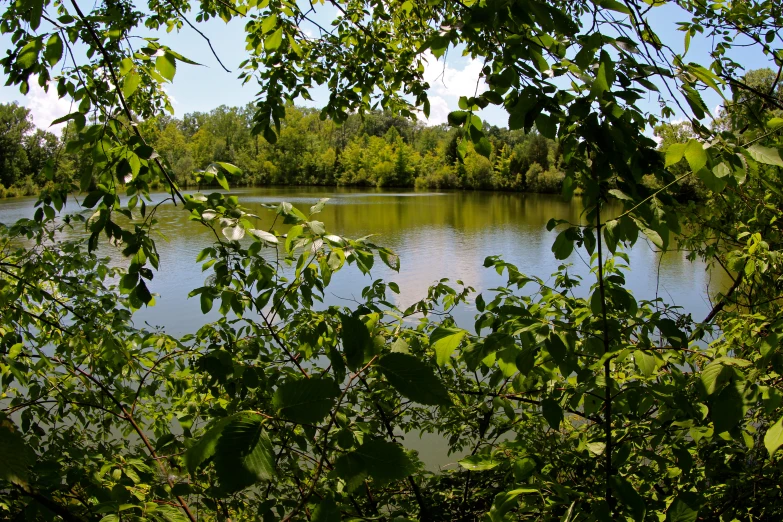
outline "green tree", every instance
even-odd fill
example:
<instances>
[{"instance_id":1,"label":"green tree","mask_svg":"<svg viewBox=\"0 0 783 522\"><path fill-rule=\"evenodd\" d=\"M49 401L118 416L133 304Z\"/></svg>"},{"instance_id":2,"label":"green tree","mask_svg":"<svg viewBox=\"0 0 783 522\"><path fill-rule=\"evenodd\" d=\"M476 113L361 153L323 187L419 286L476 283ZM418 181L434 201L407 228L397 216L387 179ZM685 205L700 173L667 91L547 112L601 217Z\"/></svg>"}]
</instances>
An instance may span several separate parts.
<instances>
[{"instance_id":1,"label":"green tree","mask_svg":"<svg viewBox=\"0 0 783 522\"><path fill-rule=\"evenodd\" d=\"M26 176L30 169L29 161L24 143L34 127L29 110L14 103L9 104L0 104L0 165L2 166L0 174L0 183L6 187L10 187Z\"/></svg>"},{"instance_id":2,"label":"green tree","mask_svg":"<svg viewBox=\"0 0 783 522\"><path fill-rule=\"evenodd\" d=\"M149 11L135 11L128 2L71 3L35 0L8 2L0 29L13 35L11 51L2 61L9 82L27 93L32 75L77 102L67 149L88 159L80 166L81 203L92 214L57 217L73 186L58 185L42 192L35 217L0 230L3 250L0 284L0 375L3 387L0 455L1 507L15 518L77 520L377 519L468 520L778 520L783 509L778 490L783 430L780 303L780 120L764 112L776 106L775 82L766 93L753 86L729 53L737 38L769 56L779 56L780 11L774 2L723 3L677 2L686 49L695 37L710 49L710 63L687 62L656 35L646 15L662 6L630 2L336 1L322 15L335 19L309 36L301 26L320 19L322 4L263 2L148 2ZM178 29L191 24L193 20L245 18L248 54L240 74L261 84L251 128L271 145L254 156L315 150L288 134L286 118L316 124L289 105L317 84L330 87L330 99L319 115L332 120L344 181L377 184L394 171L395 148L380 136L354 130L378 108L407 120L430 111L422 53L461 49L481 62L486 91L461 98L448 123L460 129L446 153L471 188L489 185L503 134L483 123L478 112L492 103L509 113L509 130L558 140L563 162L562 195L568 198L580 187L583 222L549 221L555 258L564 262L578 248L595 276L584 284L564 264L546 281L492 256L483 265L507 277L507 284L482 295L442 279L406 310L392 305L396 284L375 279L352 308L321 305L334 274L348 265L368 275L378 259L393 271L401 267L397 254L369 242L336 236L317 218L326 200L303 211L283 202L263 218L249 213L231 193L183 194L138 123L172 107L163 88L190 59L150 38L130 43L140 30ZM158 182L194 222L213 230L216 241L196 258L210 277L191 293L206 314L216 307L221 318L180 339L134 325L133 310L154 304L154 271L162 269L153 238L156 211L144 199ZM676 234L679 245L724 267L734 282L703 320L660 300L637 299L626 287L630 258L623 250L642 238L663 252ZM204 180L229 190L240 169L215 157L208 115L191 115L183 125ZM432 476L398 440L398 434L424 431L446 436L450 450L468 453L453 472ZM708 110L699 92L730 85L733 101L752 93L764 100L742 124L717 134L705 124ZM695 137L660 150L646 132L660 121L636 103L661 89L661 117L670 118L676 107L689 118ZM678 204L671 190L688 177L697 177L709 191L711 205ZM96 256L97 247L106 240L127 259L120 267ZM451 312L470 301L478 313L474 325L457 325ZM62 240L60 230L83 221L87 239ZM537 139L535 167L551 160L548 143ZM67 66L65 51L84 54L84 65ZM609 201L623 205L619 215L606 216ZM689 168L678 176L668 168L684 160Z\"/></svg>"}]
</instances>

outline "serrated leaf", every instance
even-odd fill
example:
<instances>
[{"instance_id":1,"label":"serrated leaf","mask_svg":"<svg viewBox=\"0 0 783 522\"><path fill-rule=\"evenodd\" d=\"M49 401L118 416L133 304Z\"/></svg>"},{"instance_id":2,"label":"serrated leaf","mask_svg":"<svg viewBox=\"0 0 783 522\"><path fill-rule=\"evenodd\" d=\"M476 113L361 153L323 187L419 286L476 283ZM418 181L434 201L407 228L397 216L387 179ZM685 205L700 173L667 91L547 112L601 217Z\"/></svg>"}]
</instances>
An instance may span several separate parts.
<instances>
[{"instance_id":1,"label":"serrated leaf","mask_svg":"<svg viewBox=\"0 0 783 522\"><path fill-rule=\"evenodd\" d=\"M382 484L395 480L403 479L415 471L413 463L400 445L390 442L378 440L367 440L358 448L354 452L357 456L361 457L366 466L369 476Z\"/></svg>"},{"instance_id":2,"label":"serrated leaf","mask_svg":"<svg viewBox=\"0 0 783 522\"><path fill-rule=\"evenodd\" d=\"M783 158L781 158L780 150L774 148L766 147L759 145L753 145L747 148L747 150L758 163L783 167Z\"/></svg>"},{"instance_id":3,"label":"serrated leaf","mask_svg":"<svg viewBox=\"0 0 783 522\"><path fill-rule=\"evenodd\" d=\"M278 17L276 13L274 13L269 16L263 19L261 27L262 29L262 33L265 34L273 30L277 25L278 21Z\"/></svg>"},{"instance_id":4,"label":"serrated leaf","mask_svg":"<svg viewBox=\"0 0 783 522\"><path fill-rule=\"evenodd\" d=\"M63 43L58 33L53 33L50 37L47 42L44 53L44 57L50 67L54 67L61 59L63 54Z\"/></svg>"},{"instance_id":5,"label":"serrated leaf","mask_svg":"<svg viewBox=\"0 0 783 522\"><path fill-rule=\"evenodd\" d=\"M442 327L442 325L432 332L430 339L430 347L435 351L437 364L442 367L449 361L451 356L464 338L467 332L458 328Z\"/></svg>"},{"instance_id":6,"label":"serrated leaf","mask_svg":"<svg viewBox=\"0 0 783 522\"><path fill-rule=\"evenodd\" d=\"M32 40L22 48L16 59L17 65L23 69L28 69L33 67L37 61L40 48L38 40Z\"/></svg>"},{"instance_id":7,"label":"serrated leaf","mask_svg":"<svg viewBox=\"0 0 783 522\"><path fill-rule=\"evenodd\" d=\"M684 152L684 155L692 171L697 172L706 166L707 162L707 154L701 143L695 139L691 139L686 145Z\"/></svg>"},{"instance_id":8,"label":"serrated leaf","mask_svg":"<svg viewBox=\"0 0 783 522\"><path fill-rule=\"evenodd\" d=\"M271 52L277 50L280 46L282 42L283 36L283 28L279 27L266 38L264 42L264 47L267 52Z\"/></svg>"},{"instance_id":9,"label":"serrated leaf","mask_svg":"<svg viewBox=\"0 0 783 522\"><path fill-rule=\"evenodd\" d=\"M367 466L362 457L352 452L340 456L334 461L334 469L330 474L330 476L342 479L346 484L345 490L350 493L362 485L368 474Z\"/></svg>"},{"instance_id":10,"label":"serrated leaf","mask_svg":"<svg viewBox=\"0 0 783 522\"><path fill-rule=\"evenodd\" d=\"M123 95L126 99L131 97L135 93L139 86L141 82L141 76L134 70L132 70L124 77L123 82Z\"/></svg>"},{"instance_id":11,"label":"serrated leaf","mask_svg":"<svg viewBox=\"0 0 783 522\"><path fill-rule=\"evenodd\" d=\"M233 420L233 417L227 417L212 423L196 445L192 446L184 455L184 460L189 472L193 475L200 466L214 455L218 442L226 425Z\"/></svg>"},{"instance_id":12,"label":"serrated leaf","mask_svg":"<svg viewBox=\"0 0 783 522\"><path fill-rule=\"evenodd\" d=\"M668 146L665 153L665 167L669 167L677 163L683 159L686 147L686 144L682 143L675 143Z\"/></svg>"},{"instance_id":13,"label":"serrated leaf","mask_svg":"<svg viewBox=\"0 0 783 522\"><path fill-rule=\"evenodd\" d=\"M717 391L721 389L722 385L730 381L733 372L731 369L719 362L713 362L703 369L700 376L700 381L704 391L708 396L713 394Z\"/></svg>"},{"instance_id":14,"label":"serrated leaf","mask_svg":"<svg viewBox=\"0 0 783 522\"><path fill-rule=\"evenodd\" d=\"M164 52L163 54L157 57L155 64L156 69L161 76L170 82L172 82L176 73L176 60L170 53Z\"/></svg>"},{"instance_id":15,"label":"serrated leaf","mask_svg":"<svg viewBox=\"0 0 783 522\"><path fill-rule=\"evenodd\" d=\"M451 405L451 400L446 389L433 371L415 357L404 353L391 353L381 357L376 366L384 375L391 385L403 396L421 404L432 405Z\"/></svg>"},{"instance_id":16,"label":"serrated leaf","mask_svg":"<svg viewBox=\"0 0 783 522\"><path fill-rule=\"evenodd\" d=\"M250 486L261 480L269 480L275 477L275 457L271 441L263 428L263 416L248 411L234 416L232 420L225 426L219 439L214 454L215 468L221 489L226 492L232 493Z\"/></svg>"},{"instance_id":17,"label":"serrated leaf","mask_svg":"<svg viewBox=\"0 0 783 522\"><path fill-rule=\"evenodd\" d=\"M335 400L339 395L340 391L335 381L328 377L320 378L315 378L290 379L279 386L273 397L272 404L281 417L288 419L301 424L316 424L325 418L334 406Z\"/></svg>"}]
</instances>

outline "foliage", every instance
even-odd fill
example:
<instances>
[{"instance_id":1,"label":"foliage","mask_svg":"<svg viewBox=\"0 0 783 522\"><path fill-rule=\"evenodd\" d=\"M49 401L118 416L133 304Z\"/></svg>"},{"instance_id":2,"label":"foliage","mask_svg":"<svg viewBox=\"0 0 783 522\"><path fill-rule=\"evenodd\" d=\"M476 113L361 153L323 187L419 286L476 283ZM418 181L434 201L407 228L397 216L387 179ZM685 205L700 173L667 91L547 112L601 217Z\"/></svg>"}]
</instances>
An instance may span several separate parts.
<instances>
[{"instance_id":1,"label":"foliage","mask_svg":"<svg viewBox=\"0 0 783 522\"><path fill-rule=\"evenodd\" d=\"M783 509L779 496L781 429L780 215L780 155L777 80L765 91L730 58L736 37L779 59L778 6L770 2L727 4L678 3L690 21L679 25L687 43L703 34L714 60L705 66L686 62L655 34L645 15L657 5L609 1L330 2L335 20L328 30L310 18L323 5L265 1L150 2L146 13L123 1L101 2L85 13L77 2L19 1L8 3L0 28L13 36L14 50L2 61L10 82L27 93L32 75L79 103L65 150L80 155L78 184L89 215L58 216L73 186L65 181L42 192L35 217L3 229L0 268L2 421L0 425L1 507L11 518L81 520L376 519L469 520L778 520ZM321 114L336 126L378 108L408 119L429 111L421 54L458 49L483 60L487 91L463 98L448 122L459 129L445 143L446 165L469 187L515 182L512 153L493 147L491 139L507 131L487 128L476 113L491 103L508 111L510 132L537 128L564 166L563 196L581 186L584 223L550 220L555 258L565 260L577 249L587 254L594 279L584 285L563 263L549 280L526 274L498 257L488 257L484 266L506 276L507 284L482 294L443 278L407 310L392 305L395 283L374 280L353 308L321 304L334 273L347 268L368 274L378 258L394 271L401 267L398 255L369 241L335 236L318 217L325 199L304 212L287 203L268 206L269 216L252 215L233 194L180 193L171 161L152 145L167 131L145 121L169 106L163 87L189 59L148 37L132 48L126 43L139 27L180 29L195 8L196 20L246 18L249 56L240 74L262 86L250 129L271 144L303 137L286 134L292 99L306 96L312 84L328 84L333 95ZM134 325L133 310L154 304L154 273L162 268L153 238L156 209L146 199L153 183L162 183L194 223L213 230L216 241L196 258L210 278L192 293L205 313L217 307L222 318L179 339ZM643 237L660 250L677 247L725 268L733 282L702 321L664 301L638 299L627 290L628 248ZM416 165L403 132L380 117L361 148L342 143L356 181L409 182ZM200 181L229 189L242 170L225 159L240 130L226 117L221 149L194 116L186 120L204 163ZM398 440L399 433L438 432L461 458L459 470L433 476ZM671 141L662 152L645 131L661 122L637 103L661 86L662 117L687 108L692 136ZM699 90L731 88L726 128L703 125L708 112ZM710 202L699 209L672 197L684 180L694 176L704 186ZM455 324L451 312L471 301L478 311L474 327ZM119 267L95 254L104 241L128 259ZM56 73L54 67L82 46L87 60ZM85 239L64 241L61 232L68 226L86 230ZM605 216L605 204L616 199L625 207L620 215ZM545 164L531 162L525 170L542 179ZM542 140L526 144L543 162ZM300 29L306 21L320 28L313 38Z\"/></svg>"}]
</instances>

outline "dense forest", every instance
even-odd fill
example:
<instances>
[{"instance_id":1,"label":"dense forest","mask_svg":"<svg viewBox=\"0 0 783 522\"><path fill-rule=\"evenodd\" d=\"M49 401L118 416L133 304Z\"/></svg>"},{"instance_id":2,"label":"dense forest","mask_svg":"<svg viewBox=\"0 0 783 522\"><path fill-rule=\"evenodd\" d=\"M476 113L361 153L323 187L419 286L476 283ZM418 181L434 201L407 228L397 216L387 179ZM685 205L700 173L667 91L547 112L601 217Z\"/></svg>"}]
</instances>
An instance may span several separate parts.
<instances>
[{"instance_id":1,"label":"dense forest","mask_svg":"<svg viewBox=\"0 0 783 522\"><path fill-rule=\"evenodd\" d=\"M560 191L564 174L558 170L560 154L555 141L545 138L535 131L528 133L487 126L493 151L488 159L470 148L462 162L456 150L462 133L445 125L429 127L412 120L375 111L363 116L352 115L340 126L330 119L321 120L319 110L288 105L279 138L273 145L262 137L252 135L253 106L238 108L221 106L207 113L189 113L178 119L162 115L144 121L141 126L152 145L170 166L176 181L185 188L205 184L199 173L215 162L230 162L243 170L242 178L231 181L238 185L332 185L390 187L488 189L556 193ZM79 171L89 159L58 151L58 140L53 134L38 130L31 132L32 124L26 109L10 104L0 106L5 124L0 132L4 146L2 157L6 167L0 194L33 194L46 184L43 167L47 159L57 157L55 175L60 179L80 179Z\"/></svg>"},{"instance_id":2,"label":"dense forest","mask_svg":"<svg viewBox=\"0 0 783 522\"><path fill-rule=\"evenodd\" d=\"M783 143L783 11L778 0L704 3L698 0L330 0L326 3L279 0L96 0L14 0L2 3L0 26L10 49L0 61L8 83L26 96L33 81L75 103L61 138L34 131L24 108L4 106L3 175L11 190L39 189L32 216L0 227L0 519L37 522L424 521L694 522L777 521L783 519ZM346 238L324 210L327 198L304 205L267 201L246 207L231 185L253 183L329 183L534 190L555 185L576 210L571 221L552 215L545 227L552 240L545 274L529 274L509 260L490 254L481 264L501 281L477 292L432 259L437 275L412 304L399 304L400 285L377 277L379 264L394 278L406 261L371 235ZM210 21L242 27L246 38L238 73L258 94L252 106L166 120L161 114L172 106L166 89L181 69L209 59L223 65L206 34ZM662 260L670 252L721 272L727 284L705 296L707 315L671 302L661 293L636 295L629 280L661 274L638 272L633 250L640 247ZM447 129L418 126L414 116L431 110L424 54L444 58L460 52L481 64L476 81L487 89L461 98ZM139 320L138 310L155 305L162 276L179 279L185 269L204 276L188 294L204 316L188 317L192 330L181 336ZM200 251L178 250L185 263L173 265L158 249L163 221L175 213L187 224L170 232L191 248L195 226L210 240ZM458 464L434 474L404 442L421 434L435 434ZM195 30L215 55L186 57L148 33ZM328 304L339 271L366 286L352 298ZM319 112L293 107L317 85L330 89L329 101ZM508 131L487 126L479 115L491 103L508 113ZM707 93L724 106L712 115ZM455 310L476 312L467 323Z\"/></svg>"}]
</instances>

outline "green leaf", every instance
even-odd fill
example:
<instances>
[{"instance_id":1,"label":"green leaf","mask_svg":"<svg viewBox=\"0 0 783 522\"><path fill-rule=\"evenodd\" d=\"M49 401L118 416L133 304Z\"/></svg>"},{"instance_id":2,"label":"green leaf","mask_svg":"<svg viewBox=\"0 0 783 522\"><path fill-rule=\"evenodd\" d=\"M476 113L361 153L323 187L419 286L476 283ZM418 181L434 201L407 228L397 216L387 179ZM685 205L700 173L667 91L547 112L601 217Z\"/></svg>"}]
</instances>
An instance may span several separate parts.
<instances>
[{"instance_id":1,"label":"green leaf","mask_svg":"<svg viewBox=\"0 0 783 522\"><path fill-rule=\"evenodd\" d=\"M463 340L467 332L459 328L445 327L441 326L432 332L430 339L430 347L435 351L437 364L442 367L449 361L451 356Z\"/></svg>"},{"instance_id":2,"label":"green leaf","mask_svg":"<svg viewBox=\"0 0 783 522\"><path fill-rule=\"evenodd\" d=\"M783 445L783 417L777 420L767 431L764 438L764 443L766 448L771 458L777 450Z\"/></svg>"},{"instance_id":3,"label":"green leaf","mask_svg":"<svg viewBox=\"0 0 783 522\"><path fill-rule=\"evenodd\" d=\"M673 143L667 147L665 154L665 167L669 167L676 164L683 159L685 152L686 144L682 143Z\"/></svg>"},{"instance_id":4,"label":"green leaf","mask_svg":"<svg viewBox=\"0 0 783 522\"><path fill-rule=\"evenodd\" d=\"M642 521L646 513L646 506L644 500L629 481L623 477L615 474L611 477L610 482L613 490L616 494L619 501L629 509L635 521Z\"/></svg>"},{"instance_id":5,"label":"green leaf","mask_svg":"<svg viewBox=\"0 0 783 522\"><path fill-rule=\"evenodd\" d=\"M715 435L731 430L739 424L744 418L747 411L747 406L744 401L743 392L741 381L734 381L723 389L713 400L709 410L710 418L713 422Z\"/></svg>"},{"instance_id":6,"label":"green leaf","mask_svg":"<svg viewBox=\"0 0 783 522\"><path fill-rule=\"evenodd\" d=\"M294 243L298 237L302 235L304 231L304 226L300 225L296 225L291 227L286 235L285 248L288 253L293 253L294 247Z\"/></svg>"},{"instance_id":7,"label":"green leaf","mask_svg":"<svg viewBox=\"0 0 783 522\"><path fill-rule=\"evenodd\" d=\"M600 99L603 93L609 90L614 79L614 64L609 55L606 51L602 50L600 57L600 64L594 81L591 90L591 94L596 98Z\"/></svg>"},{"instance_id":8,"label":"green leaf","mask_svg":"<svg viewBox=\"0 0 783 522\"><path fill-rule=\"evenodd\" d=\"M255 237L260 240L272 244L277 244L279 240L275 235L269 232L259 229L249 229L246 231Z\"/></svg>"},{"instance_id":9,"label":"green leaf","mask_svg":"<svg viewBox=\"0 0 783 522\"><path fill-rule=\"evenodd\" d=\"M310 216L320 213L323 209L325 205L330 199L331 198L321 198L316 204L310 207Z\"/></svg>"},{"instance_id":10,"label":"green leaf","mask_svg":"<svg viewBox=\"0 0 783 522\"><path fill-rule=\"evenodd\" d=\"M563 419L563 410L557 401L547 398L542 401L542 414L552 429L558 430Z\"/></svg>"},{"instance_id":11,"label":"green leaf","mask_svg":"<svg viewBox=\"0 0 783 522\"><path fill-rule=\"evenodd\" d=\"M458 127L462 125L466 122L468 117L470 113L466 111L454 111L447 114L448 123L454 127Z\"/></svg>"},{"instance_id":12,"label":"green leaf","mask_svg":"<svg viewBox=\"0 0 783 522\"><path fill-rule=\"evenodd\" d=\"M601 8L611 10L625 14L630 15L631 13L627 6L615 0L591 0L593 4Z\"/></svg>"},{"instance_id":13,"label":"green leaf","mask_svg":"<svg viewBox=\"0 0 783 522\"><path fill-rule=\"evenodd\" d=\"M340 478L346 482L346 490L349 494L362 485L368 474L367 466L362 457L353 452L342 455L334 461L334 469L330 474L331 477Z\"/></svg>"},{"instance_id":14,"label":"green leaf","mask_svg":"<svg viewBox=\"0 0 783 522\"><path fill-rule=\"evenodd\" d=\"M712 395L721 389L724 384L730 381L733 371L731 368L726 366L720 362L711 363L701 371L700 382L702 387L707 396Z\"/></svg>"},{"instance_id":15,"label":"green leaf","mask_svg":"<svg viewBox=\"0 0 783 522\"><path fill-rule=\"evenodd\" d=\"M694 522L697 520L699 507L701 503L700 497L696 494L692 492L681 492L674 500L668 508L666 512L666 522Z\"/></svg>"},{"instance_id":16,"label":"green leaf","mask_svg":"<svg viewBox=\"0 0 783 522\"><path fill-rule=\"evenodd\" d=\"M552 117L548 115L544 114L540 114L535 118L535 123L536 127L540 134L547 138L551 140L555 140L557 131L557 121Z\"/></svg>"},{"instance_id":17,"label":"green leaf","mask_svg":"<svg viewBox=\"0 0 783 522\"><path fill-rule=\"evenodd\" d=\"M205 291L200 294L200 303L201 309L203 314L207 314L212 308L213 304L213 299L211 295L206 291Z\"/></svg>"},{"instance_id":18,"label":"green leaf","mask_svg":"<svg viewBox=\"0 0 783 522\"><path fill-rule=\"evenodd\" d=\"M707 165L707 154L701 143L695 139L691 139L687 144L684 151L684 155L692 171L695 173L699 171Z\"/></svg>"},{"instance_id":19,"label":"green leaf","mask_svg":"<svg viewBox=\"0 0 783 522\"><path fill-rule=\"evenodd\" d=\"M283 36L283 28L279 27L266 38L264 42L264 47L267 52L271 52L277 50L280 46L282 42Z\"/></svg>"},{"instance_id":20,"label":"green leaf","mask_svg":"<svg viewBox=\"0 0 783 522\"><path fill-rule=\"evenodd\" d=\"M532 474L538 466L535 460L531 457L525 457L513 463L513 474L516 481L521 482L526 481Z\"/></svg>"},{"instance_id":21,"label":"green leaf","mask_svg":"<svg viewBox=\"0 0 783 522\"><path fill-rule=\"evenodd\" d=\"M349 369L356 370L360 368L364 362L364 353L372 344L371 337L366 325L359 319L349 315L340 314L341 324L340 338L343 345L343 349Z\"/></svg>"},{"instance_id":22,"label":"green leaf","mask_svg":"<svg viewBox=\"0 0 783 522\"><path fill-rule=\"evenodd\" d=\"M192 446L184 455L184 460L189 473L194 474L198 468L214 455L219 440L225 427L232 421L234 417L226 417L212 423L196 445Z\"/></svg>"},{"instance_id":23,"label":"green leaf","mask_svg":"<svg viewBox=\"0 0 783 522\"><path fill-rule=\"evenodd\" d=\"M307 221L307 225L310 229L312 233L318 236L322 236L326 234L326 229L324 223L319 221Z\"/></svg>"},{"instance_id":24,"label":"green leaf","mask_svg":"<svg viewBox=\"0 0 783 522\"><path fill-rule=\"evenodd\" d=\"M318 502L318 505L314 511L312 517L311 522L341 522L341 514L332 494L330 493Z\"/></svg>"},{"instance_id":25,"label":"green leaf","mask_svg":"<svg viewBox=\"0 0 783 522\"><path fill-rule=\"evenodd\" d=\"M571 234L569 229L560 232L553 244L551 249L554 254L556 259L561 260L567 259L573 251L574 247L574 240L571 238Z\"/></svg>"},{"instance_id":26,"label":"green leaf","mask_svg":"<svg viewBox=\"0 0 783 522\"><path fill-rule=\"evenodd\" d=\"M538 493L538 490L533 488L521 488L510 491L502 492L495 496L493 503L488 514L490 522L505 522L509 520L516 520L508 517L507 513L518 505L518 496L522 494L534 493Z\"/></svg>"},{"instance_id":27,"label":"green leaf","mask_svg":"<svg viewBox=\"0 0 783 522\"><path fill-rule=\"evenodd\" d=\"M783 167L783 159L781 156L779 149L772 148L759 145L753 145L747 148L747 150L753 158L759 163L781 167Z\"/></svg>"},{"instance_id":28,"label":"green leaf","mask_svg":"<svg viewBox=\"0 0 783 522\"><path fill-rule=\"evenodd\" d=\"M50 67L54 67L61 59L63 54L63 43L58 33L53 33L50 37L47 42L44 53L44 57Z\"/></svg>"},{"instance_id":29,"label":"green leaf","mask_svg":"<svg viewBox=\"0 0 783 522\"><path fill-rule=\"evenodd\" d=\"M29 447L22 436L10 421L6 420L0 423L0 480L4 480L19 485L26 485L28 474L28 469L35 461L35 454Z\"/></svg>"},{"instance_id":30,"label":"green leaf","mask_svg":"<svg viewBox=\"0 0 783 522\"><path fill-rule=\"evenodd\" d=\"M536 352L534 348L528 346L523 348L516 358L515 363L519 372L526 377L535 365Z\"/></svg>"},{"instance_id":31,"label":"green leaf","mask_svg":"<svg viewBox=\"0 0 783 522\"><path fill-rule=\"evenodd\" d=\"M655 363L655 357L651 354L649 354L641 350L635 350L634 353L634 358L637 365L642 373L645 377L650 377L654 373L656 364Z\"/></svg>"},{"instance_id":32,"label":"green leaf","mask_svg":"<svg viewBox=\"0 0 783 522\"><path fill-rule=\"evenodd\" d=\"M656 325L661 332L669 341L674 348L686 348L689 340L682 330L680 330L675 321L667 318L664 318L657 321Z\"/></svg>"},{"instance_id":33,"label":"green leaf","mask_svg":"<svg viewBox=\"0 0 783 522\"><path fill-rule=\"evenodd\" d=\"M500 465L500 462L493 459L490 455L482 454L478 454L467 457L459 461L459 464L464 468L471 471L484 471L493 469Z\"/></svg>"},{"instance_id":34,"label":"green leaf","mask_svg":"<svg viewBox=\"0 0 783 522\"><path fill-rule=\"evenodd\" d=\"M405 397L421 404L432 405L451 405L451 400L446 389L430 368L413 356L402 353L390 353L382 357L376 365L394 388Z\"/></svg>"},{"instance_id":35,"label":"green leaf","mask_svg":"<svg viewBox=\"0 0 783 522\"><path fill-rule=\"evenodd\" d=\"M362 459L370 476L382 484L395 480L402 479L415 472L415 466L401 446L395 443L378 440L367 440L353 452Z\"/></svg>"},{"instance_id":36,"label":"green leaf","mask_svg":"<svg viewBox=\"0 0 783 522\"><path fill-rule=\"evenodd\" d=\"M21 49L19 54L17 57L17 65L23 69L29 69L33 67L37 61L40 48L40 44L38 40L32 40Z\"/></svg>"},{"instance_id":37,"label":"green leaf","mask_svg":"<svg viewBox=\"0 0 783 522\"><path fill-rule=\"evenodd\" d=\"M131 97L135 93L139 86L141 82L141 76L134 70L132 70L124 77L123 82L123 95L126 99Z\"/></svg>"},{"instance_id":38,"label":"green leaf","mask_svg":"<svg viewBox=\"0 0 783 522\"><path fill-rule=\"evenodd\" d=\"M335 381L327 377L315 378L290 379L280 385L273 396L272 405L282 417L301 424L316 424L325 418L330 412L334 406L335 400L340 394L340 390Z\"/></svg>"},{"instance_id":39,"label":"green leaf","mask_svg":"<svg viewBox=\"0 0 783 522\"><path fill-rule=\"evenodd\" d=\"M486 137L482 136L478 141L474 143L474 148L477 153L489 159L492 151L492 147L490 141Z\"/></svg>"},{"instance_id":40,"label":"green leaf","mask_svg":"<svg viewBox=\"0 0 783 522\"><path fill-rule=\"evenodd\" d=\"M224 162L217 162L215 163L230 174L236 176L241 176L242 170L234 165L230 163Z\"/></svg>"},{"instance_id":41,"label":"green leaf","mask_svg":"<svg viewBox=\"0 0 783 522\"><path fill-rule=\"evenodd\" d=\"M218 183L224 190L229 191L230 189L227 179L225 175L222 171L218 171L215 176L215 178L218 182Z\"/></svg>"},{"instance_id":42,"label":"green leaf","mask_svg":"<svg viewBox=\"0 0 783 522\"><path fill-rule=\"evenodd\" d=\"M263 19L261 29L262 27L262 33L265 34L273 30L277 25L278 21L278 17L276 13L274 13L269 16Z\"/></svg>"},{"instance_id":43,"label":"green leaf","mask_svg":"<svg viewBox=\"0 0 783 522\"><path fill-rule=\"evenodd\" d=\"M176 73L176 60L170 53L166 52L165 53L157 57L155 65L156 70L160 73L161 76L170 82L172 82Z\"/></svg>"},{"instance_id":44,"label":"green leaf","mask_svg":"<svg viewBox=\"0 0 783 522\"><path fill-rule=\"evenodd\" d=\"M269 480L275 477L275 457L271 441L263 428L263 417L253 412L245 412L235 415L223 429L214 453L215 468L221 488L225 492L232 493L250 486L261 480Z\"/></svg>"}]
</instances>

